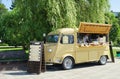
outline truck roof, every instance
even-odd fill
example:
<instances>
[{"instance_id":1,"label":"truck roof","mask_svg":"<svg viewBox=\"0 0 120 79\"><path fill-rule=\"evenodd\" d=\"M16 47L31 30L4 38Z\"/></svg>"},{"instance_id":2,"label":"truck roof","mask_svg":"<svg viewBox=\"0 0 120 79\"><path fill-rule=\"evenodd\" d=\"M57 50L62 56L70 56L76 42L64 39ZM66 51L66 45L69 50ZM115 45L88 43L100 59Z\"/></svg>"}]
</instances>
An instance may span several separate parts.
<instances>
[{"instance_id":1,"label":"truck roof","mask_svg":"<svg viewBox=\"0 0 120 79\"><path fill-rule=\"evenodd\" d=\"M48 35L55 34L63 33L64 34L73 34L77 32L80 33L87 33L100 34L108 34L111 28L111 24L107 24L93 23L81 22L79 26L79 30L78 28L63 28L55 30L49 33Z\"/></svg>"},{"instance_id":2,"label":"truck roof","mask_svg":"<svg viewBox=\"0 0 120 79\"><path fill-rule=\"evenodd\" d=\"M65 34L72 34L78 31L78 29L76 28L60 28L62 29L58 29L53 31L48 34L49 35L62 33Z\"/></svg>"}]
</instances>

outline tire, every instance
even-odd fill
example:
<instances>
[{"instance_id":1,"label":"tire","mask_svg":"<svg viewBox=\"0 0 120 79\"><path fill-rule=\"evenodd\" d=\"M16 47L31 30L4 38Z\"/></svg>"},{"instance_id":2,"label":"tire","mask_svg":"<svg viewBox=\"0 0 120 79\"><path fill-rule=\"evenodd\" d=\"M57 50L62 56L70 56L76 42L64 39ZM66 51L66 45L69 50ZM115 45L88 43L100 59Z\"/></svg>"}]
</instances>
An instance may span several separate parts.
<instances>
[{"instance_id":1,"label":"tire","mask_svg":"<svg viewBox=\"0 0 120 79\"><path fill-rule=\"evenodd\" d=\"M101 65L105 65L107 61L107 57L105 56L101 56L99 62L97 62Z\"/></svg>"},{"instance_id":2,"label":"tire","mask_svg":"<svg viewBox=\"0 0 120 79\"><path fill-rule=\"evenodd\" d=\"M67 57L63 60L62 67L63 65L63 69L67 70L72 69L74 65L74 61L73 58L69 57Z\"/></svg>"}]
</instances>

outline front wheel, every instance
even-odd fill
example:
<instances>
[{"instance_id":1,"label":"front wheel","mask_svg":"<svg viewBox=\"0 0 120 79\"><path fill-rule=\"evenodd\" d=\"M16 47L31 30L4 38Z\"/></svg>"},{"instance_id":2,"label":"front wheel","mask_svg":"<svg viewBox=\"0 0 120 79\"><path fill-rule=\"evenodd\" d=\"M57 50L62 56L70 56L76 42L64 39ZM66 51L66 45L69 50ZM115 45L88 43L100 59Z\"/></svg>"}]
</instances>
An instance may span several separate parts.
<instances>
[{"instance_id":1,"label":"front wheel","mask_svg":"<svg viewBox=\"0 0 120 79\"><path fill-rule=\"evenodd\" d=\"M63 61L62 65L64 69L68 70L73 68L74 62L74 60L70 57L66 57Z\"/></svg>"},{"instance_id":2,"label":"front wheel","mask_svg":"<svg viewBox=\"0 0 120 79\"><path fill-rule=\"evenodd\" d=\"M105 65L107 61L107 57L105 56L101 56L99 62L100 65Z\"/></svg>"}]
</instances>

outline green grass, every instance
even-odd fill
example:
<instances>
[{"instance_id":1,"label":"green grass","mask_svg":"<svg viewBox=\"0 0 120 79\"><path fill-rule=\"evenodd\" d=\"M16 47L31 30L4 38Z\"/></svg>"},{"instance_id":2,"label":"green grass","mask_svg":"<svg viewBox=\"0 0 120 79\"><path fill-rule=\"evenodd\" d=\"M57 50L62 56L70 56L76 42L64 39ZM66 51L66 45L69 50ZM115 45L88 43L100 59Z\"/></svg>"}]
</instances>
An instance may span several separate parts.
<instances>
[{"instance_id":1,"label":"green grass","mask_svg":"<svg viewBox=\"0 0 120 79\"><path fill-rule=\"evenodd\" d=\"M24 51L27 53L29 53L29 50Z\"/></svg>"},{"instance_id":2,"label":"green grass","mask_svg":"<svg viewBox=\"0 0 120 79\"><path fill-rule=\"evenodd\" d=\"M115 58L117 56L117 52L120 51L120 49L113 49L113 53Z\"/></svg>"},{"instance_id":3,"label":"green grass","mask_svg":"<svg viewBox=\"0 0 120 79\"><path fill-rule=\"evenodd\" d=\"M4 43L0 43L0 46L8 46L8 44Z\"/></svg>"},{"instance_id":4,"label":"green grass","mask_svg":"<svg viewBox=\"0 0 120 79\"><path fill-rule=\"evenodd\" d=\"M21 58L10 58L8 59L0 59L0 62L4 62L15 61L24 61L29 59L27 58L23 58L25 59Z\"/></svg>"},{"instance_id":5,"label":"green grass","mask_svg":"<svg viewBox=\"0 0 120 79\"><path fill-rule=\"evenodd\" d=\"M114 49L113 50L114 57L116 57L116 51L118 50Z\"/></svg>"},{"instance_id":6,"label":"green grass","mask_svg":"<svg viewBox=\"0 0 120 79\"><path fill-rule=\"evenodd\" d=\"M15 50L23 50L23 48L19 47L21 48L0 48L0 52L4 51Z\"/></svg>"}]
</instances>

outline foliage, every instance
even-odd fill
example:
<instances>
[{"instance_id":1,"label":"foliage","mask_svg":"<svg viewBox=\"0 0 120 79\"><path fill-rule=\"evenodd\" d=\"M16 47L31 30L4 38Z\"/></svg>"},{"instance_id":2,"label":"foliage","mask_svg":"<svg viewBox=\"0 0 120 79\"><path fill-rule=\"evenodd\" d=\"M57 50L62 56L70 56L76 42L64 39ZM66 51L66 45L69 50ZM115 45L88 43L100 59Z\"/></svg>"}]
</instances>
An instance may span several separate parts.
<instances>
[{"instance_id":1,"label":"foliage","mask_svg":"<svg viewBox=\"0 0 120 79\"><path fill-rule=\"evenodd\" d=\"M16 45L14 46L21 45L24 47L29 46L29 42L35 40L39 41L44 39L43 38L42 35L43 33L47 33L58 28L63 28L70 27L74 28L78 27L80 22L91 22L104 23L108 23L113 24L112 30L110 34L110 39L114 41L116 41L116 37L115 39L114 36L117 36L119 31L118 28L119 28L118 21L109 11L109 0L34 0L12 0L14 1L11 7L12 11L6 12L1 11L4 13L0 19L0 25L1 31L0 29L1 39L3 40L10 45Z\"/></svg>"},{"instance_id":2,"label":"foliage","mask_svg":"<svg viewBox=\"0 0 120 79\"><path fill-rule=\"evenodd\" d=\"M5 40L2 42L6 42L10 45L15 45L19 42L17 41L21 41L17 39L19 39L18 32L19 34L19 28L15 26L18 26L18 20L20 19L17 19L15 14L12 12L7 12L9 13L5 13L2 17L1 22L2 20L2 25L1 23L3 33L1 34L3 35L2 40Z\"/></svg>"},{"instance_id":3,"label":"foliage","mask_svg":"<svg viewBox=\"0 0 120 79\"><path fill-rule=\"evenodd\" d=\"M113 41L116 46L117 42L117 39L119 38L117 38L119 34L120 29L120 25L118 23L118 19L114 17L116 16L111 12L109 13L104 14L106 15L106 23L108 23L112 24L112 28L111 29L109 37L110 35L110 41Z\"/></svg>"},{"instance_id":4,"label":"foliage","mask_svg":"<svg viewBox=\"0 0 120 79\"><path fill-rule=\"evenodd\" d=\"M120 47L120 13L119 13L117 18L118 20L119 27L118 30L119 28L118 35L116 41L117 45L119 45Z\"/></svg>"},{"instance_id":5,"label":"foliage","mask_svg":"<svg viewBox=\"0 0 120 79\"><path fill-rule=\"evenodd\" d=\"M3 13L7 12L7 8L6 10L5 5L0 3L0 17Z\"/></svg>"},{"instance_id":6,"label":"foliage","mask_svg":"<svg viewBox=\"0 0 120 79\"><path fill-rule=\"evenodd\" d=\"M109 1L107 0L75 0L77 4L76 8L77 6L77 22L78 20L77 25L78 25L80 21L85 22L92 22L97 23L95 22L100 23L105 23L105 15L104 14L109 11Z\"/></svg>"},{"instance_id":7,"label":"foliage","mask_svg":"<svg viewBox=\"0 0 120 79\"><path fill-rule=\"evenodd\" d=\"M52 29L56 28L67 27L74 27L74 28L79 26L80 21L85 22L92 22L105 23L105 13L109 11L109 1L107 0L68 0L70 1L66 0L58 0L60 1L56 0L49 0L47 4L47 14L48 12L47 16L48 16L47 18L49 19L47 19L52 27L54 28Z\"/></svg>"},{"instance_id":8,"label":"foliage","mask_svg":"<svg viewBox=\"0 0 120 79\"><path fill-rule=\"evenodd\" d=\"M6 10L5 5L0 3L0 41L2 39L4 31L3 30L4 26L2 27L3 22L2 24L2 17L3 19L2 15L5 13L7 13L7 8ZM0 0L0 2L1 2L1 1Z\"/></svg>"},{"instance_id":9,"label":"foliage","mask_svg":"<svg viewBox=\"0 0 120 79\"><path fill-rule=\"evenodd\" d=\"M46 1L40 0L35 0L37 1L29 0L16 0L15 3L16 3L16 7L12 10L16 12L17 12L18 16L19 14L18 18L21 19L19 22L20 25L19 26L20 34L19 34L21 38L20 38L22 43L21 43L23 46L27 45L27 47L29 43L32 39L32 41L34 40L38 40L38 41L42 40L42 37L43 33L47 33L50 29L49 24L48 25L47 20L46 11L44 7L46 4L44 2ZM16 27L18 27L17 25Z\"/></svg>"},{"instance_id":10,"label":"foliage","mask_svg":"<svg viewBox=\"0 0 120 79\"><path fill-rule=\"evenodd\" d=\"M106 16L106 22L112 24L112 26L110 34L110 41L114 41L113 42L115 46L120 46L120 15L119 13L117 17L112 13L114 12L110 12L105 14Z\"/></svg>"},{"instance_id":11,"label":"foliage","mask_svg":"<svg viewBox=\"0 0 120 79\"><path fill-rule=\"evenodd\" d=\"M60 1L56 0L49 0L47 4L47 19L49 23L53 28L53 30L57 28L70 27L75 27L76 25L76 14L77 16L76 12L75 1L73 0L58 0Z\"/></svg>"},{"instance_id":12,"label":"foliage","mask_svg":"<svg viewBox=\"0 0 120 79\"><path fill-rule=\"evenodd\" d=\"M120 11L117 18L118 18L118 22L120 26Z\"/></svg>"}]
</instances>

